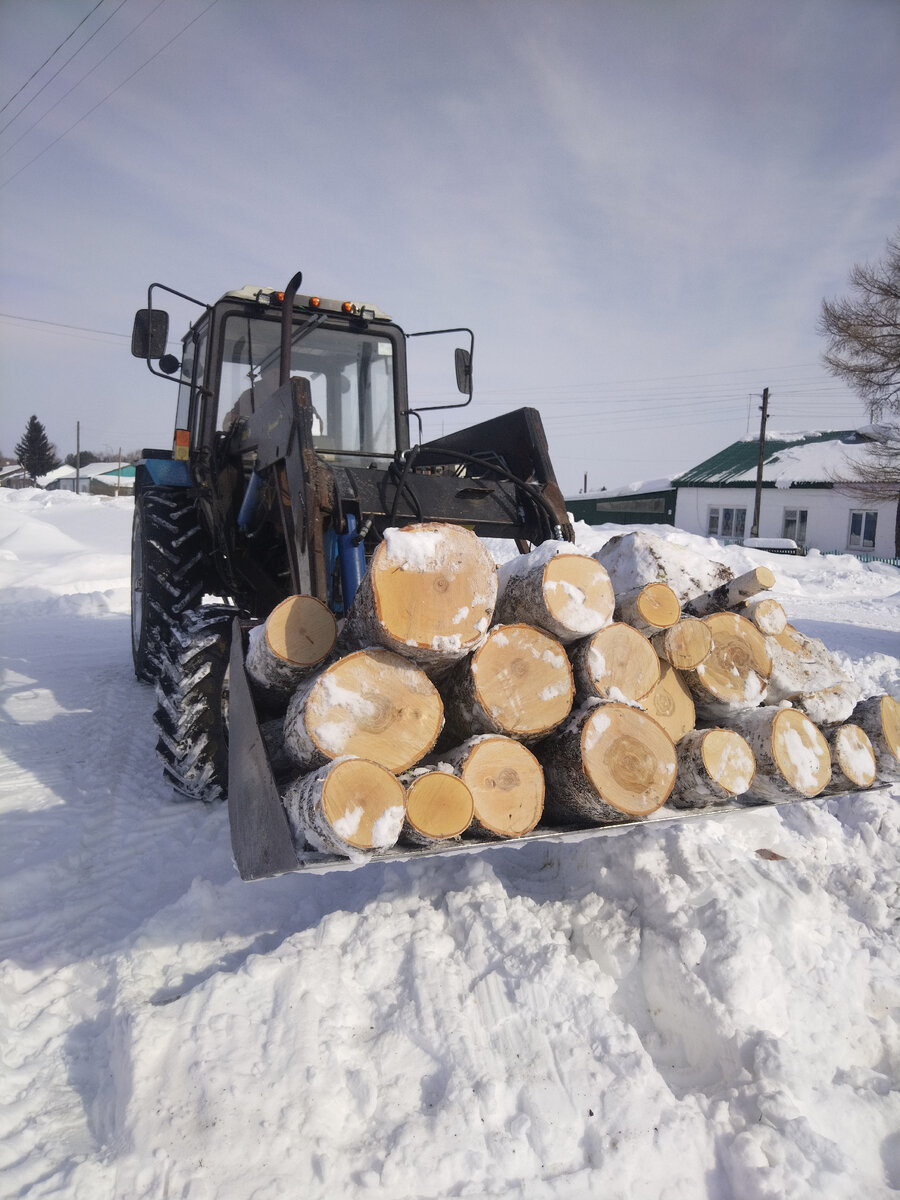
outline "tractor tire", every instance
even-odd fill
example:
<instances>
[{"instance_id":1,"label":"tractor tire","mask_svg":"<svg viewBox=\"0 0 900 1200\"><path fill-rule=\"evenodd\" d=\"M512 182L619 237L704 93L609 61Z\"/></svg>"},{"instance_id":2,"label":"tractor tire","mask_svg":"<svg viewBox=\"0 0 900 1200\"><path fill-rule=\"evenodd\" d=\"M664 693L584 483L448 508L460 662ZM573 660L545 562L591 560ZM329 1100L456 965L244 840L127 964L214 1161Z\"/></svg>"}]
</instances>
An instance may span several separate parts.
<instances>
[{"instance_id":1,"label":"tractor tire","mask_svg":"<svg viewBox=\"0 0 900 1200\"><path fill-rule=\"evenodd\" d=\"M188 612L174 629L171 642L162 647L156 684L157 706L154 718L158 733L157 753L162 762L164 776L181 798L211 803L227 798L228 758L228 672L233 622L237 609L217 604Z\"/></svg>"},{"instance_id":2,"label":"tractor tire","mask_svg":"<svg viewBox=\"0 0 900 1200\"><path fill-rule=\"evenodd\" d=\"M172 629L186 610L196 607L202 599L206 574L203 535L192 496L182 488L147 487L136 497L132 532L131 615L133 661L136 677L147 682L155 682L158 676L161 649L170 642Z\"/></svg>"}]
</instances>

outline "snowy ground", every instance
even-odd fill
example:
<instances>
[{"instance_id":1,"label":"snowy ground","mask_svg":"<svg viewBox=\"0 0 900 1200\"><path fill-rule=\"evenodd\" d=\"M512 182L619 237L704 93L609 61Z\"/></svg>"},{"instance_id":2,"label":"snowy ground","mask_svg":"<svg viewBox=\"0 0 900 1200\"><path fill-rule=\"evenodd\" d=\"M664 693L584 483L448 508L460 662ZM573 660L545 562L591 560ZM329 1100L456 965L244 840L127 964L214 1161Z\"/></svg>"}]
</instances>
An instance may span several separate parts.
<instances>
[{"instance_id":1,"label":"snowy ground","mask_svg":"<svg viewBox=\"0 0 900 1200\"><path fill-rule=\"evenodd\" d=\"M0 850L2 854L0 1196L94 1199L271 1200L276 1197L497 1197L668 1200L890 1196L900 1189L900 787L632 832L576 844L507 846L483 854L244 884L233 872L225 809L176 805L159 777L153 750L152 691L131 676L127 609L130 501L0 490L0 725ZM900 691L900 571L844 558L789 559L715 548L734 568L765 561L779 572L779 593L794 623L840 651L867 694ZM611 532L581 528L583 545L595 549ZM672 533L697 549L714 544Z\"/></svg>"}]
</instances>

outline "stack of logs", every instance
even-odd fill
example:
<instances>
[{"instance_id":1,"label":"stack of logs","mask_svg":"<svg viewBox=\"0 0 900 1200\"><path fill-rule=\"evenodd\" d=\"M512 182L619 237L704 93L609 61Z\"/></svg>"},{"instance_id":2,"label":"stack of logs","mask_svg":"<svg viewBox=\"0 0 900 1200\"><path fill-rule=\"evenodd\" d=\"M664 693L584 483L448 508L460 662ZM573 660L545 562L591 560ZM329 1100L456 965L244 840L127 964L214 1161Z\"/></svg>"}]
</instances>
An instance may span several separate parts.
<instances>
[{"instance_id":1,"label":"stack of logs","mask_svg":"<svg viewBox=\"0 0 900 1200\"><path fill-rule=\"evenodd\" d=\"M779 602L766 594L776 580L765 566L740 575L643 531L621 535L590 557L567 543L550 542L497 568L485 545L464 527L430 523L386 531L341 630L329 610L312 596L291 596L250 633L246 664L259 704L278 715L263 728L273 761L287 781L282 797L298 850L310 848L360 859L396 844L435 846L460 837L511 838L530 833L542 819L552 826L615 823L647 816L668 802L680 808L710 807L744 795L754 801L777 801L861 788L900 778L900 704L889 695L860 699L860 690L822 643L792 628Z\"/></svg>"}]
</instances>

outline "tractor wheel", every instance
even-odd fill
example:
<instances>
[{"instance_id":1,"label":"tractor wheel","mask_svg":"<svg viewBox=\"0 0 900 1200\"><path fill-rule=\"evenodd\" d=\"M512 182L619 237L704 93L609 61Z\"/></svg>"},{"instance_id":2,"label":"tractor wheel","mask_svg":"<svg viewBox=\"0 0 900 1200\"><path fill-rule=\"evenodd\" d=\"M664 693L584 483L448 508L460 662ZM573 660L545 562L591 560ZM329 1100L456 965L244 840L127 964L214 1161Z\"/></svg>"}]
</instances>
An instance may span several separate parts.
<instances>
[{"instance_id":1,"label":"tractor wheel","mask_svg":"<svg viewBox=\"0 0 900 1200\"><path fill-rule=\"evenodd\" d=\"M188 612L173 632L171 643L162 648L156 685L157 707L154 719L158 730L157 753L162 761L165 777L182 798L210 802L225 800L227 793L228 757L228 672L233 620L237 610L217 604Z\"/></svg>"},{"instance_id":2,"label":"tractor wheel","mask_svg":"<svg viewBox=\"0 0 900 1200\"><path fill-rule=\"evenodd\" d=\"M149 487L136 496L132 534L131 611L133 660L135 673L139 679L153 683L158 676L160 651L171 639L171 630L183 612L198 605L204 592L205 572L203 536L193 499L184 489Z\"/></svg>"}]
</instances>

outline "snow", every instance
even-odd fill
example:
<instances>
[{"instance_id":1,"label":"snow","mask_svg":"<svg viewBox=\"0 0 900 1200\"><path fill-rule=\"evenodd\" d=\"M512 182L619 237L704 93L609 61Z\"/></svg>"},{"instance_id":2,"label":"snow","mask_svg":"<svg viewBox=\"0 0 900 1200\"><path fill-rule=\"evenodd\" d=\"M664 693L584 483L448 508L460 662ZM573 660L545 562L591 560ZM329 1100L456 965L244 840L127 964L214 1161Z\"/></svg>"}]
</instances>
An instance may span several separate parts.
<instances>
[{"instance_id":1,"label":"snow","mask_svg":"<svg viewBox=\"0 0 900 1200\"><path fill-rule=\"evenodd\" d=\"M3 489L0 493L0 629L2 636L0 799L0 1001L4 1030L0 1101L2 1196L75 1200L495 1197L541 1200L642 1197L658 1200L887 1197L900 1189L900 786L635 829L599 839L499 845L481 853L242 884L232 866L225 808L174 803L154 761L153 692L131 676L128 607L130 500ZM900 691L900 571L848 557L778 557L669 530L663 536L742 570L769 564L791 623L831 648L865 695ZM578 547L591 554L620 528L578 526Z\"/></svg>"}]
</instances>

